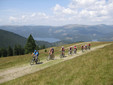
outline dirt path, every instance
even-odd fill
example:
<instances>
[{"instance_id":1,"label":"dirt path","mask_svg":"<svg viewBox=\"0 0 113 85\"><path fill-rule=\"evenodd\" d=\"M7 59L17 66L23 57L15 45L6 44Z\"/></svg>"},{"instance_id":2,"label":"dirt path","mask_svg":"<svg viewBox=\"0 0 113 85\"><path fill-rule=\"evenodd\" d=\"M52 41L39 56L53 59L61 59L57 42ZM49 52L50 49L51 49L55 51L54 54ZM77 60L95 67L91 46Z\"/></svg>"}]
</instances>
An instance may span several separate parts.
<instances>
[{"instance_id":1,"label":"dirt path","mask_svg":"<svg viewBox=\"0 0 113 85\"><path fill-rule=\"evenodd\" d=\"M71 59L76 57L87 53L93 51L97 49L102 48L105 46L109 45L111 44L104 44L102 45L91 48L92 49L84 52L80 52L82 51L77 52L77 54L67 57L63 58L56 57L55 60L51 60L49 61L43 60L42 62L44 63L37 65L32 65L32 66L28 64L23 65L21 66L9 68L5 70L0 70L0 83L6 82L10 80L15 79L22 76L33 73L37 71L41 70L54 65L67 60ZM66 56L68 56L67 54Z\"/></svg>"}]
</instances>

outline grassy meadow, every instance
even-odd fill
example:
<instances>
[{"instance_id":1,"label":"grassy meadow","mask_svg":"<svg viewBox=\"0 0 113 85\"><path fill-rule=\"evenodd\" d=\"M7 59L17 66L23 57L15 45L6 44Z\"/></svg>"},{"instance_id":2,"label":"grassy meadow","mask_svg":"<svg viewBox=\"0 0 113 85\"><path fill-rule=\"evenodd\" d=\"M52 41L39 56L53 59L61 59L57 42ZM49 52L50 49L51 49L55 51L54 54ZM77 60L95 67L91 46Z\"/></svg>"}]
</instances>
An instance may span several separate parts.
<instances>
[{"instance_id":1,"label":"grassy meadow","mask_svg":"<svg viewBox=\"0 0 113 85\"><path fill-rule=\"evenodd\" d=\"M113 43L112 45L106 46L105 47L91 52L75 58L70 60L65 61L55 65L31 74L15 79L4 83L0 85L113 85ZM95 42L97 43L92 43L92 46L95 46L100 45L105 43L107 42ZM26 55L22 56L25 58L28 56ZM16 55L15 57L15 60L18 59ZM71 45L67 45L67 47L72 45L74 44L69 44ZM43 53L44 50L39 51ZM61 48L59 47L55 48L57 49ZM0 66L2 69L1 65L0 63ZM39 56L42 57L42 55ZM28 61L30 60L28 59L27 59ZM23 62L21 61L20 61L21 63ZM10 56L9 58L11 58ZM15 64L17 64L16 62ZM26 62L27 64L27 61Z\"/></svg>"},{"instance_id":2,"label":"grassy meadow","mask_svg":"<svg viewBox=\"0 0 113 85\"><path fill-rule=\"evenodd\" d=\"M0 58L0 70L1 70L12 67L21 65L25 64L29 64L29 63L32 58L31 54L27 54L25 55L14 56L4 57ZM48 52L50 48L45 49L48 51L46 53L44 49L39 51L40 53L39 57L41 61L42 60L45 59L48 54ZM64 45L65 48L75 45L79 48L77 49L80 50L81 49L81 45L84 45L86 44L84 43L82 44L78 43L74 43L72 44ZM104 44L109 42L91 42L91 47L97 46L103 44ZM60 51L62 46L58 46L60 47L53 47L55 50L55 55L58 56L60 55ZM66 49L66 52L68 52L68 49ZM79 44L80 44L80 45L76 45Z\"/></svg>"}]
</instances>

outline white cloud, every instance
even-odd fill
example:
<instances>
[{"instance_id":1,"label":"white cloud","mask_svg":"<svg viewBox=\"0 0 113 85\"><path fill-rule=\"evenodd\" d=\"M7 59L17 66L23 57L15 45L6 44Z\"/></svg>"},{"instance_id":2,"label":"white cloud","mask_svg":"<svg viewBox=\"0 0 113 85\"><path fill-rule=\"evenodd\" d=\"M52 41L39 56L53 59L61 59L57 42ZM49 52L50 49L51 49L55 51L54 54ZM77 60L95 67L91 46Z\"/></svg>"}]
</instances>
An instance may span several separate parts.
<instances>
[{"instance_id":1,"label":"white cloud","mask_svg":"<svg viewBox=\"0 0 113 85\"><path fill-rule=\"evenodd\" d=\"M26 16L24 15L23 14L21 18L24 19L25 19Z\"/></svg>"},{"instance_id":2,"label":"white cloud","mask_svg":"<svg viewBox=\"0 0 113 85\"><path fill-rule=\"evenodd\" d=\"M71 2L66 6L65 7L60 5L61 4L57 4L53 7L52 8L52 13L53 14L49 15L43 12L35 12L27 14L18 15L10 16L9 19L10 22L15 22L15 24L21 24L19 25L23 24L30 25L28 24L44 25L56 25L73 24L113 24L113 0L106 0L108 1L104 0L71 0Z\"/></svg>"},{"instance_id":3,"label":"white cloud","mask_svg":"<svg viewBox=\"0 0 113 85\"><path fill-rule=\"evenodd\" d=\"M65 14L76 14L78 12L74 10L71 10L73 9L63 7L58 4L55 4L57 5L53 8L54 14L60 14L58 15Z\"/></svg>"},{"instance_id":4,"label":"white cloud","mask_svg":"<svg viewBox=\"0 0 113 85\"><path fill-rule=\"evenodd\" d=\"M32 17L36 16L36 13L32 13L31 16Z\"/></svg>"},{"instance_id":5,"label":"white cloud","mask_svg":"<svg viewBox=\"0 0 113 85\"><path fill-rule=\"evenodd\" d=\"M76 25L76 23L83 24L97 24L99 21L99 25L100 23L107 24L113 24L111 21L113 21L113 20L110 20L113 18L113 0L107 0L109 1L103 0L72 0L68 5L68 7L67 8L63 7L58 4L55 4L57 5L53 8L55 9L53 10L56 15L60 14L59 15L59 19L60 17L66 19L64 20L69 20L70 23L70 20L73 24L73 20ZM64 17L61 16L63 15ZM105 22L108 21L107 23ZM111 16L111 19L110 18Z\"/></svg>"},{"instance_id":6,"label":"white cloud","mask_svg":"<svg viewBox=\"0 0 113 85\"><path fill-rule=\"evenodd\" d=\"M15 22L17 21L17 18L12 16L10 16L9 19L12 23L12 21Z\"/></svg>"},{"instance_id":7,"label":"white cloud","mask_svg":"<svg viewBox=\"0 0 113 85\"><path fill-rule=\"evenodd\" d=\"M49 18L49 16L47 16L45 13L38 12L38 13L31 13L32 14L20 15L20 16L11 16L9 17L9 22L10 22L10 24L12 23L12 24L29 25L29 24L37 24L39 22L39 23L42 22L43 23L43 21L47 20ZM42 20L44 20L42 21Z\"/></svg>"},{"instance_id":8,"label":"white cloud","mask_svg":"<svg viewBox=\"0 0 113 85\"><path fill-rule=\"evenodd\" d=\"M41 18L43 18L47 19L49 17L44 13L39 12L37 15L38 16Z\"/></svg>"}]
</instances>

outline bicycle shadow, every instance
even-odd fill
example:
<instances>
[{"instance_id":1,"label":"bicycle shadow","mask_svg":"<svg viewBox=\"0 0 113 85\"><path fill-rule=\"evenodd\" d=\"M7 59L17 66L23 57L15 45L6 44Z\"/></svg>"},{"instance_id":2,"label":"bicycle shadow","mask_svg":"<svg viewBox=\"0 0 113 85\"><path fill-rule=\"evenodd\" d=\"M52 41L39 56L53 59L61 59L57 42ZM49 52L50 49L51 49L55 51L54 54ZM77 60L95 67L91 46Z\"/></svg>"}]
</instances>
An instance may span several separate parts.
<instances>
[{"instance_id":1,"label":"bicycle shadow","mask_svg":"<svg viewBox=\"0 0 113 85\"><path fill-rule=\"evenodd\" d=\"M64 58L68 56L63 56L59 58Z\"/></svg>"},{"instance_id":2,"label":"bicycle shadow","mask_svg":"<svg viewBox=\"0 0 113 85\"><path fill-rule=\"evenodd\" d=\"M43 64L43 62L39 62L36 64Z\"/></svg>"}]
</instances>

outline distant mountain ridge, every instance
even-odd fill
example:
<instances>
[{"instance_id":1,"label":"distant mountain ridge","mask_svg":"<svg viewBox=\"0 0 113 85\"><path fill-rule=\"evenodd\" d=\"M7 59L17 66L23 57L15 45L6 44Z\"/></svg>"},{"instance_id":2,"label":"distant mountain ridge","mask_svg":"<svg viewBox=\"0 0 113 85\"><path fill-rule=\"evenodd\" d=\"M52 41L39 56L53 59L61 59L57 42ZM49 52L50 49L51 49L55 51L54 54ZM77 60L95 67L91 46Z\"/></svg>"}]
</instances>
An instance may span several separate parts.
<instances>
[{"instance_id":1,"label":"distant mountain ridge","mask_svg":"<svg viewBox=\"0 0 113 85\"><path fill-rule=\"evenodd\" d=\"M0 48L7 48L9 46L14 47L16 45L21 45L23 48L25 45L27 40L28 39L24 37L19 35L12 32L11 32L4 30L0 29ZM53 44L43 41L36 41L36 44L41 46L44 45L47 47L53 46L51 45Z\"/></svg>"},{"instance_id":2,"label":"distant mountain ridge","mask_svg":"<svg viewBox=\"0 0 113 85\"><path fill-rule=\"evenodd\" d=\"M16 33L25 37L28 37L30 33L31 35L32 33L33 37L46 38L55 38L65 41L65 40L68 41L76 42L77 41L90 41L94 40L101 41L113 41L113 25L106 25L102 24L98 25L83 25L73 24L69 24L71 25L57 26L0 26L0 29L2 29L10 31Z\"/></svg>"}]
</instances>

